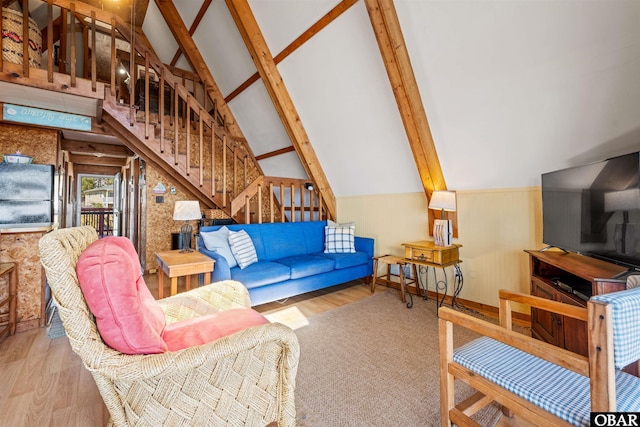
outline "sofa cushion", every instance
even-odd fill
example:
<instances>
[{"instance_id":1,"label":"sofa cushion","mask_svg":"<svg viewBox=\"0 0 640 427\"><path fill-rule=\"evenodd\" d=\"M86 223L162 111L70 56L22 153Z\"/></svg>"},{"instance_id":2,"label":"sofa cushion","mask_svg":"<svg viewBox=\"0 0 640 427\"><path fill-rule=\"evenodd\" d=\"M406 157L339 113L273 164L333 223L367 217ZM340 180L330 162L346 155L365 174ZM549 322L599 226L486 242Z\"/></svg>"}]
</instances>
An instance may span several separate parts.
<instances>
[{"instance_id":1,"label":"sofa cushion","mask_svg":"<svg viewBox=\"0 0 640 427\"><path fill-rule=\"evenodd\" d=\"M325 229L325 253L355 253L355 238L354 234L355 230L355 226L341 227L327 227Z\"/></svg>"},{"instance_id":2,"label":"sofa cushion","mask_svg":"<svg viewBox=\"0 0 640 427\"><path fill-rule=\"evenodd\" d=\"M201 232L200 234L206 249L216 252L227 260L230 268L236 267L237 262L231 250L229 242L229 230L226 226L222 226L220 229L209 232Z\"/></svg>"},{"instance_id":3,"label":"sofa cushion","mask_svg":"<svg viewBox=\"0 0 640 427\"><path fill-rule=\"evenodd\" d=\"M190 347L208 343L250 327L270 323L263 315L252 309L248 308L235 308L199 317L171 323L167 325L162 336L168 347L169 351L175 351Z\"/></svg>"},{"instance_id":4,"label":"sofa cushion","mask_svg":"<svg viewBox=\"0 0 640 427\"><path fill-rule=\"evenodd\" d=\"M295 279L323 273L334 270L335 261L329 258L312 255L299 255L277 260L277 263L285 265L290 268L290 278Z\"/></svg>"},{"instance_id":5,"label":"sofa cushion","mask_svg":"<svg viewBox=\"0 0 640 427\"><path fill-rule=\"evenodd\" d=\"M256 250L250 236L243 229L237 232L229 231L229 245L239 267L243 269L258 261Z\"/></svg>"},{"instance_id":6,"label":"sofa cushion","mask_svg":"<svg viewBox=\"0 0 640 427\"><path fill-rule=\"evenodd\" d=\"M76 267L77 274L82 292L91 312L95 317L98 330L105 343L120 352L128 354L145 354L167 352L167 347L161 335L166 322L164 313L151 294L142 277L140 265L135 249L129 240L124 237L109 236L94 242L79 257Z\"/></svg>"},{"instance_id":7,"label":"sofa cushion","mask_svg":"<svg viewBox=\"0 0 640 427\"><path fill-rule=\"evenodd\" d=\"M320 253L316 255L333 260L335 264L334 268L337 270L347 268L369 263L370 258L366 252L357 251L354 253Z\"/></svg>"},{"instance_id":8,"label":"sofa cushion","mask_svg":"<svg viewBox=\"0 0 640 427\"><path fill-rule=\"evenodd\" d=\"M283 281L290 279L290 268L285 265L270 261L259 261L244 269L241 269L237 267L231 269L231 279L236 280L244 284L249 289Z\"/></svg>"}]
</instances>

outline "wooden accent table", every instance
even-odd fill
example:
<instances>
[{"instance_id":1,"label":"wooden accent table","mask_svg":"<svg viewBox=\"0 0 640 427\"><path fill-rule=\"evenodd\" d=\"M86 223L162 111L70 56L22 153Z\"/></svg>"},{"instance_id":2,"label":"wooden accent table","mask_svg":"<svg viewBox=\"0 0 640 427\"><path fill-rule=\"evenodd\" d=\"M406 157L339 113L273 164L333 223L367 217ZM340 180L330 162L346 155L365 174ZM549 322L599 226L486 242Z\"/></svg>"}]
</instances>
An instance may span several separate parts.
<instances>
[{"instance_id":1,"label":"wooden accent table","mask_svg":"<svg viewBox=\"0 0 640 427\"><path fill-rule=\"evenodd\" d=\"M163 279L165 273L171 280L171 297L177 293L177 281L179 277L186 276L186 289L190 290L190 281L191 275L204 273L204 284L210 282L210 275L213 270L215 261L211 258L197 251L185 252L178 250L166 251L158 252L155 255L161 271L158 272L158 299L163 298Z\"/></svg>"},{"instance_id":2,"label":"wooden accent table","mask_svg":"<svg viewBox=\"0 0 640 427\"><path fill-rule=\"evenodd\" d=\"M423 267L427 276L429 267L433 268L433 276L435 283L437 308L443 304L448 291L448 280L445 268L450 267L454 267L454 279L451 302L452 307L456 305L456 299L463 287L463 279L462 272L459 265L462 261L459 258L459 248L463 246L460 244L453 244L449 246L438 246L432 241L423 240L401 244L405 247L405 262L413 264L413 274L419 283L416 265ZM444 275L444 280L437 280L436 268L442 268ZM427 299L428 295L427 285L425 282L424 299ZM439 290L443 290L442 300L439 297Z\"/></svg>"},{"instance_id":3,"label":"wooden accent table","mask_svg":"<svg viewBox=\"0 0 640 427\"><path fill-rule=\"evenodd\" d=\"M410 262L400 257L389 255L383 255L385 256L374 257L373 276L371 286L371 293L375 293L376 281L384 283L388 286L390 284L394 285L398 283L391 279L391 265L398 265L399 269L399 282L401 293L401 299L403 303L406 302L406 298L405 294L409 293L410 301L406 304L409 309L413 306L413 298L407 289L406 277L404 275L404 266ZM387 265L386 275L377 276L378 262L380 262ZM417 292L419 292L419 287L415 279L411 279L415 284Z\"/></svg>"},{"instance_id":4,"label":"wooden accent table","mask_svg":"<svg viewBox=\"0 0 640 427\"><path fill-rule=\"evenodd\" d=\"M0 336L4 336L5 334L14 335L16 328L17 297L17 265L14 263L0 263L0 277L9 274L8 287L8 294L6 298L0 302L0 307L9 304L8 321L0 323L1 326L4 326L0 330Z\"/></svg>"}]
</instances>

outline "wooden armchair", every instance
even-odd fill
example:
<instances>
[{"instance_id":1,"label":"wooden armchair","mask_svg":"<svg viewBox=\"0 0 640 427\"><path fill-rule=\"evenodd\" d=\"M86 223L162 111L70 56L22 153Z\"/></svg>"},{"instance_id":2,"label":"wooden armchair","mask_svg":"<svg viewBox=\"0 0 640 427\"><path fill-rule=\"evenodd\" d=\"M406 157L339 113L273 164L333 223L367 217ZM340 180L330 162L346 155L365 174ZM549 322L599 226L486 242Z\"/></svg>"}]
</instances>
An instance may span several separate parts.
<instances>
[{"instance_id":1,"label":"wooden armchair","mask_svg":"<svg viewBox=\"0 0 640 427\"><path fill-rule=\"evenodd\" d=\"M538 297L501 290L499 294L500 302L500 325L496 325L444 307L439 310L440 360L441 425L478 425L469 417L493 401L499 403L507 415L515 414L521 419L539 426L590 425L590 412L618 411L625 412L640 412L640 379L623 371L624 367L640 360L640 288L593 297L584 308L547 300ZM513 331L511 320L511 302L520 303L588 322L589 340L589 357L582 356ZM453 345L454 324L476 332L482 336L454 350ZM454 379L462 380L479 392L455 406Z\"/></svg>"},{"instance_id":2,"label":"wooden armchair","mask_svg":"<svg viewBox=\"0 0 640 427\"><path fill-rule=\"evenodd\" d=\"M299 355L297 338L291 329L281 324L266 324L249 328L209 343L180 350L148 355L130 355L121 353L104 344L79 286L75 267L80 255L97 237L95 230L90 227L77 227L57 230L43 236L39 243L41 260L62 321L71 345L93 376L111 416L109 425L124 426L175 426L182 425L205 426L209 425L260 426L275 423L281 426L295 426L294 387ZM205 286L159 301L168 323L249 305L248 291L239 282L224 281Z\"/></svg>"}]
</instances>

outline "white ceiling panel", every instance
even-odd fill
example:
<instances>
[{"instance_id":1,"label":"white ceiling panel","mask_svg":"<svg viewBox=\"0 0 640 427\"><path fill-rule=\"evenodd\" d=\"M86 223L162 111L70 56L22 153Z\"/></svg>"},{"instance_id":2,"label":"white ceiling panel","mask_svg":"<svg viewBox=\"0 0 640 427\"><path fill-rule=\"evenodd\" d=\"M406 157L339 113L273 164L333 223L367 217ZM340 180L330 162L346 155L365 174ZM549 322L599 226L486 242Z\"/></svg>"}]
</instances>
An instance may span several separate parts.
<instances>
[{"instance_id":1,"label":"white ceiling panel","mask_svg":"<svg viewBox=\"0 0 640 427\"><path fill-rule=\"evenodd\" d=\"M204 2L203 0L173 0L174 4L184 23L187 29L190 29L201 7ZM224 3L224 1L215 0L215 1L211 3Z\"/></svg>"},{"instance_id":2,"label":"white ceiling panel","mask_svg":"<svg viewBox=\"0 0 640 427\"><path fill-rule=\"evenodd\" d=\"M290 152L284 154L268 158L260 161L259 164L266 176L272 176L299 179L308 179L306 172L299 161L296 152Z\"/></svg>"},{"instance_id":3,"label":"white ceiling panel","mask_svg":"<svg viewBox=\"0 0 640 427\"><path fill-rule=\"evenodd\" d=\"M175 53L178 49L178 45L169 28L155 3L150 0L142 29L154 48L157 54L164 63L170 63Z\"/></svg>"},{"instance_id":4,"label":"white ceiling panel","mask_svg":"<svg viewBox=\"0 0 640 427\"><path fill-rule=\"evenodd\" d=\"M256 69L250 55L247 50L243 40L224 1L218 0L212 3L193 36L202 56L207 64L221 92L225 96L234 90L254 73Z\"/></svg>"},{"instance_id":5,"label":"white ceiling panel","mask_svg":"<svg viewBox=\"0 0 640 427\"><path fill-rule=\"evenodd\" d=\"M308 0L304 1L296 0L275 0L271 1L257 0L251 0L249 5L261 29L272 55L274 57L340 2L337 0Z\"/></svg>"},{"instance_id":6,"label":"white ceiling panel","mask_svg":"<svg viewBox=\"0 0 640 427\"><path fill-rule=\"evenodd\" d=\"M447 184L453 189L522 187L540 185L540 173L621 154L621 150L640 150L640 79L640 33L637 23L640 18L640 2L622 1L607 2L587 1L523 1L511 2L489 1L424 2L398 1L396 6ZM629 145L635 140L635 149Z\"/></svg>"},{"instance_id":7,"label":"white ceiling panel","mask_svg":"<svg viewBox=\"0 0 640 427\"><path fill-rule=\"evenodd\" d=\"M286 147L291 146L291 142L277 113L262 81L258 81L252 85L239 96L229 103L232 112L250 145L252 150L256 156Z\"/></svg>"},{"instance_id":8,"label":"white ceiling panel","mask_svg":"<svg viewBox=\"0 0 640 427\"><path fill-rule=\"evenodd\" d=\"M360 1L348 11L286 59L278 66L315 151L336 196L422 191L422 187L382 61L364 4Z\"/></svg>"}]
</instances>

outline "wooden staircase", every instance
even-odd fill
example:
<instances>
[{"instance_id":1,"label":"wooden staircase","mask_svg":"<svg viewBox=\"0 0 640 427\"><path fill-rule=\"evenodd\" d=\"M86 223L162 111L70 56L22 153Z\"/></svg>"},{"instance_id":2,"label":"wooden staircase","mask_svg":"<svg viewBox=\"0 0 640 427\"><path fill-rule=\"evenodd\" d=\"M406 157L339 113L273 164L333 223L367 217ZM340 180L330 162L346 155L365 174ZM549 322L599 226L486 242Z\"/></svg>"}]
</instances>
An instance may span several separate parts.
<instances>
[{"instance_id":1,"label":"wooden staircase","mask_svg":"<svg viewBox=\"0 0 640 427\"><path fill-rule=\"evenodd\" d=\"M99 99L96 120L143 159L173 178L178 185L198 199L205 208L220 210L238 222L300 221L325 219L330 216L318 191L306 189L311 180L304 180L263 176L256 160L245 141L230 134L226 125L226 118L215 108L225 100L211 99L202 82L175 75L172 69L162 63L139 29L133 28L116 16L83 3L64 0L48 0L48 26L46 30L46 45L42 47L48 57L46 74L23 65L21 76L27 83L39 76L50 84L62 79L70 83L60 85L60 91L74 88L86 79L90 80L91 96ZM110 81L103 85L97 81L96 55L89 55L99 49L94 36L85 36L84 43L78 46L75 37L65 38L66 31L58 31L61 50L70 52L71 64L75 63L77 51L85 57L84 77L76 76L75 67L69 67L69 76L63 64L54 69L52 57L54 39L54 7L60 8L61 15L69 17L71 27L81 26L84 34L109 33L111 37ZM116 39L122 39L129 43L129 52L117 51ZM120 74L123 70L130 77L125 85ZM42 81L33 84L42 87ZM104 86L104 96L99 92ZM24 10L24 18L30 11Z\"/></svg>"}]
</instances>

